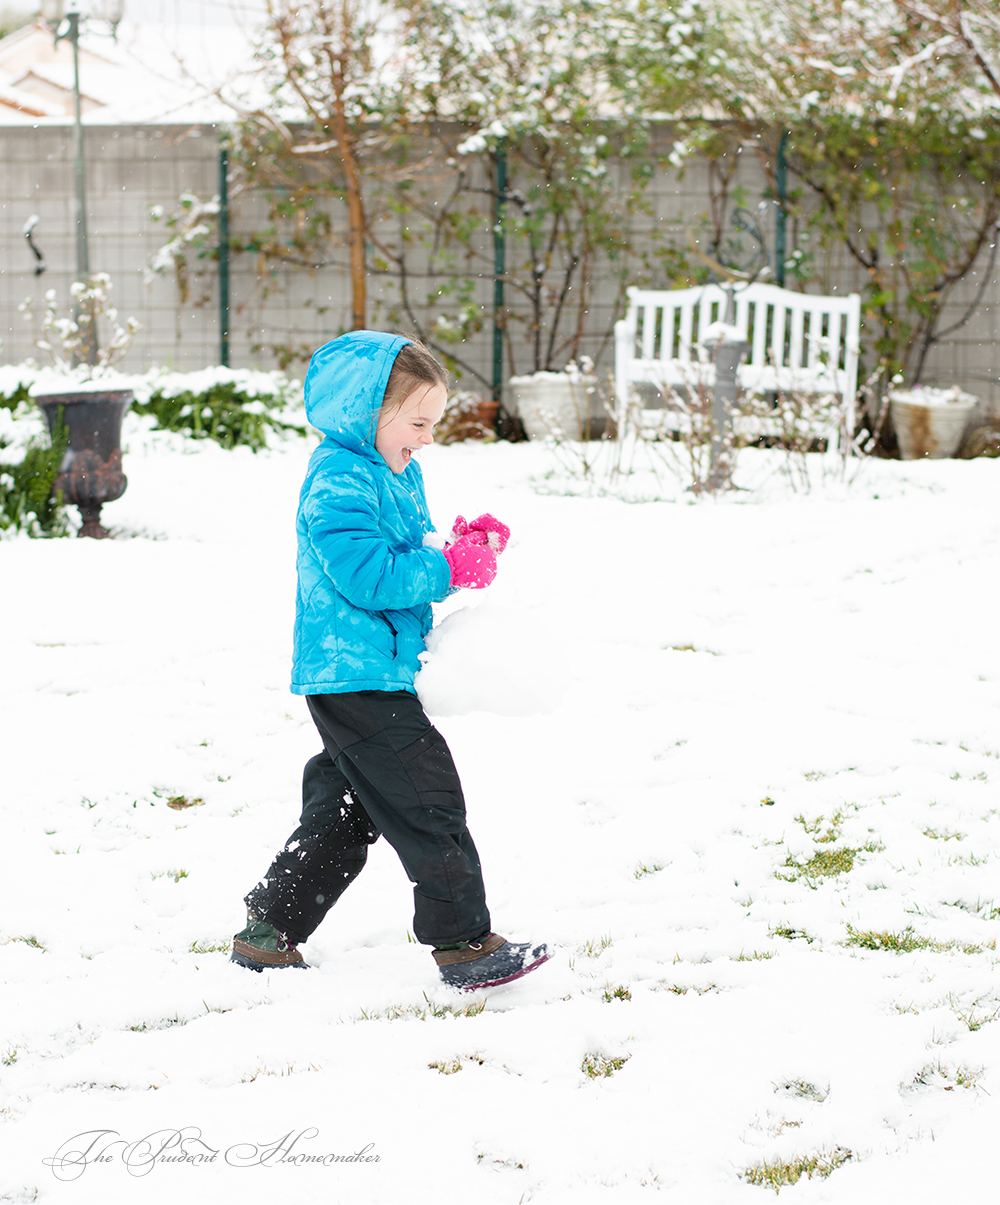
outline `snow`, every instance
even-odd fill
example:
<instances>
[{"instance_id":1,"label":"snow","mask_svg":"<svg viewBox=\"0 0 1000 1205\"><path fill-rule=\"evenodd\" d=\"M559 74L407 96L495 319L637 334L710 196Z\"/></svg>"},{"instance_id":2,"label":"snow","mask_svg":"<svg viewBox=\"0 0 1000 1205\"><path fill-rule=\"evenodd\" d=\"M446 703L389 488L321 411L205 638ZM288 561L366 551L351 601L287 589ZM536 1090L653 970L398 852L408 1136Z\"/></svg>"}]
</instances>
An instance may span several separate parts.
<instances>
[{"instance_id":1,"label":"snow","mask_svg":"<svg viewBox=\"0 0 1000 1205\"><path fill-rule=\"evenodd\" d=\"M1000 1104L997 849L1000 826L1000 660L995 639L998 461L870 462L851 485L829 480L797 495L773 470L773 454L744 452L744 481L759 488L719 499L630 502L581 489L541 444L432 447L422 456L433 513L444 530L456 514L497 513L514 531L492 588L444 604L419 689L458 759L497 931L550 942L554 960L521 982L479 998L454 997L437 984L431 957L409 939L411 891L392 851L379 842L366 869L304 949L313 971L253 975L230 964L223 947L243 922L241 899L295 824L301 765L319 748L304 703L287 692L294 585L293 511L309 447L297 440L255 456L160 433L128 419L127 493L103 512L119 539L0 542L3 752L0 1097L7 1137L0 1198L49 1202L217 1200L369 1203L651 1200L719 1205L772 1199L740 1175L763 1162L851 1151L842 1168L781 1190L789 1203L986 1200ZM851 933L906 933L938 944L897 953L848 944ZM859 851L843 874L807 877L792 866L844 848ZM581 1069L586 1058L625 1061L595 1079ZM362 1153L368 1160L303 1163L296 1156ZM59 1162L88 1145L106 1161Z\"/></svg>"},{"instance_id":2,"label":"snow","mask_svg":"<svg viewBox=\"0 0 1000 1205\"><path fill-rule=\"evenodd\" d=\"M956 407L970 409L978 402L977 398L955 387L948 389L919 386L911 389L892 391L889 396L893 401L939 409Z\"/></svg>"}]
</instances>

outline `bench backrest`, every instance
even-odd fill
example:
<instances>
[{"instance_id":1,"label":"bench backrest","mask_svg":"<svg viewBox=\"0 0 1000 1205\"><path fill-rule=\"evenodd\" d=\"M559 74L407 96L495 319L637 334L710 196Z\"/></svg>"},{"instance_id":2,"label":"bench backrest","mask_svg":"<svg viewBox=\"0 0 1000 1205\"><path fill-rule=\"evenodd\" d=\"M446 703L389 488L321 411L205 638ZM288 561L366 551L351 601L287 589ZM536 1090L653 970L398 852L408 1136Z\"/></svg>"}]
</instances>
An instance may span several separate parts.
<instances>
[{"instance_id":1,"label":"bench backrest","mask_svg":"<svg viewBox=\"0 0 1000 1205\"><path fill-rule=\"evenodd\" d=\"M856 393L860 322L860 299L859 295L825 296L797 292L756 282L734 287L735 327L751 348L740 369L740 380L747 386L765 388L809 388L841 394L847 406ZM716 284L678 290L628 289L629 307L625 318L616 324L616 389L623 403L630 380L677 379L684 366L704 363L712 357L702 344L710 325L725 319L728 297L726 288Z\"/></svg>"}]
</instances>

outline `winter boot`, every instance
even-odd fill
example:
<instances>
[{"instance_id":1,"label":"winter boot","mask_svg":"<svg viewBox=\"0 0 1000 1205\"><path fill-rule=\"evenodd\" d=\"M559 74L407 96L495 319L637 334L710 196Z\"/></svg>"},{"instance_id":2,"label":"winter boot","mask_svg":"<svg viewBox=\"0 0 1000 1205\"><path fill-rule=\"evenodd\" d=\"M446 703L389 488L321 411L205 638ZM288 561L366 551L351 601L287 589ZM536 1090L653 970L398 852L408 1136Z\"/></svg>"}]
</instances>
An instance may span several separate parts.
<instances>
[{"instance_id":1,"label":"winter boot","mask_svg":"<svg viewBox=\"0 0 1000 1205\"><path fill-rule=\"evenodd\" d=\"M230 961L257 972L265 970L293 967L308 969L308 964L304 962L302 955L288 937L266 922L248 914L247 926L233 938L233 949Z\"/></svg>"},{"instance_id":2,"label":"winter boot","mask_svg":"<svg viewBox=\"0 0 1000 1205\"><path fill-rule=\"evenodd\" d=\"M516 980L539 967L550 957L546 944L512 943L497 934L489 933L473 941L456 943L450 946L436 948L433 953L441 978L445 984L463 991L471 991L502 985Z\"/></svg>"}]
</instances>

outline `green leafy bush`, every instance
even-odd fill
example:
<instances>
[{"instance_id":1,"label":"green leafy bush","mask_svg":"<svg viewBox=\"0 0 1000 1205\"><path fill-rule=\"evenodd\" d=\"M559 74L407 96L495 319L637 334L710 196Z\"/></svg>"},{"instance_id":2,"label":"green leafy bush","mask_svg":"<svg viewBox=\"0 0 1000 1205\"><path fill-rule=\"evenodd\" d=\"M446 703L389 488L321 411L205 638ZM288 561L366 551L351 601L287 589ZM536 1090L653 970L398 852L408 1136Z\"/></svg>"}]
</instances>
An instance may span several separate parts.
<instances>
[{"instance_id":1,"label":"green leafy bush","mask_svg":"<svg viewBox=\"0 0 1000 1205\"><path fill-rule=\"evenodd\" d=\"M29 401L30 396L29 392L30 384L19 379L15 382L13 381L0 383L0 408L5 408L13 412L17 410L18 406Z\"/></svg>"},{"instance_id":2,"label":"green leafy bush","mask_svg":"<svg viewBox=\"0 0 1000 1205\"><path fill-rule=\"evenodd\" d=\"M24 447L22 460L11 463L0 460L0 532L26 532L30 537L47 538L69 535L69 528L62 503L61 491L53 495L53 484L59 472L69 437L61 422L53 439L40 434L30 439ZM0 405L13 412L18 402L5 397L0 400ZM0 436L0 449L8 447L9 443Z\"/></svg>"},{"instance_id":3,"label":"green leafy bush","mask_svg":"<svg viewBox=\"0 0 1000 1205\"><path fill-rule=\"evenodd\" d=\"M279 373L255 373L217 368L189 374L148 374L135 390L136 399L132 409L136 414L154 416L159 428L183 433L195 439L212 439L226 449L245 446L256 452L266 447L270 434L307 435L307 426L278 417L278 413L287 412L299 403L299 384Z\"/></svg>"}]
</instances>

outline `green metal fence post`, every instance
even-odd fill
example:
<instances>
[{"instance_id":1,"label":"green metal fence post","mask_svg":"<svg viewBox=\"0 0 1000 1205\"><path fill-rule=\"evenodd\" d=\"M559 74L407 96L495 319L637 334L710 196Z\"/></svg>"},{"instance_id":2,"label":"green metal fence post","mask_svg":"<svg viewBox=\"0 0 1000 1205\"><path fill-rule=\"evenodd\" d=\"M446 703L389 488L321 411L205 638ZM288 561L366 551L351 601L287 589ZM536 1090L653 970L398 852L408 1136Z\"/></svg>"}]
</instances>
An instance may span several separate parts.
<instances>
[{"instance_id":1,"label":"green metal fence post","mask_svg":"<svg viewBox=\"0 0 1000 1205\"><path fill-rule=\"evenodd\" d=\"M494 259L492 396L494 401L502 404L503 374L503 349L505 246L505 235L503 226L507 186L507 150L506 137L501 137L498 142L495 153L496 189L494 208ZM497 421L499 430L500 414L498 410Z\"/></svg>"},{"instance_id":2,"label":"green metal fence post","mask_svg":"<svg viewBox=\"0 0 1000 1205\"><path fill-rule=\"evenodd\" d=\"M775 280L779 287L784 287L785 282L787 197L787 179L786 148L788 137L788 131L783 131L779 141L775 169L775 178L777 197L777 207L775 223Z\"/></svg>"},{"instance_id":3,"label":"green metal fence post","mask_svg":"<svg viewBox=\"0 0 1000 1205\"><path fill-rule=\"evenodd\" d=\"M229 262L230 252L228 183L228 147L222 142L218 157L218 183L219 203L218 226L218 261L220 365L227 367L230 363L229 335L230 331Z\"/></svg>"}]
</instances>

